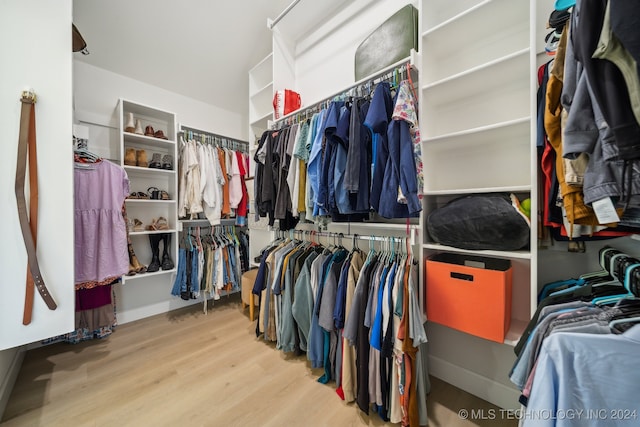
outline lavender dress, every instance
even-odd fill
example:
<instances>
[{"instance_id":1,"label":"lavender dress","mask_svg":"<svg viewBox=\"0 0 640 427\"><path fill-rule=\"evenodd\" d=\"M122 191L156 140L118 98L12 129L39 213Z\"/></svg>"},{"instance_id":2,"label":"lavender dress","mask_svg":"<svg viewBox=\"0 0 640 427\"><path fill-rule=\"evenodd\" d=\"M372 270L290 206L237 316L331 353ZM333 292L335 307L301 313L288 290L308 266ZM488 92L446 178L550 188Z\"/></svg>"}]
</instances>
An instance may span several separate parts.
<instances>
[{"instance_id":1,"label":"lavender dress","mask_svg":"<svg viewBox=\"0 0 640 427\"><path fill-rule=\"evenodd\" d=\"M126 226L122 213L122 206L129 193L129 181L126 173L121 167L104 160L87 168L75 168L74 172L75 256L75 280L76 288L84 287L77 285L89 282L101 282L108 278L113 278L127 273L129 263Z\"/></svg>"}]
</instances>

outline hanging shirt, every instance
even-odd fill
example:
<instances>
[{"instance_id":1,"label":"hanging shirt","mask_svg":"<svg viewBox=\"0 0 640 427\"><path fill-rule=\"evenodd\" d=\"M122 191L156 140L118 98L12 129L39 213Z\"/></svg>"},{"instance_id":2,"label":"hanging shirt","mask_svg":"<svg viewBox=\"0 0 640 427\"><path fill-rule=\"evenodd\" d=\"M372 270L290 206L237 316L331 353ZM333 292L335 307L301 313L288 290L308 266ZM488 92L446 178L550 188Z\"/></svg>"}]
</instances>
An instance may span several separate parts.
<instances>
[{"instance_id":1,"label":"hanging shirt","mask_svg":"<svg viewBox=\"0 0 640 427\"><path fill-rule=\"evenodd\" d=\"M640 324L620 335L595 335L580 333L559 332L546 338L541 349L528 405L527 412L532 414L548 411L553 415L561 412L568 413L578 409L593 410L596 416L575 418L563 417L524 417L523 427L568 426L585 427L606 425L635 425L640 408L640 402L637 396L637 385L640 381L640 373L636 365L638 350L640 343ZM619 415L618 422L612 419L613 414Z\"/></svg>"},{"instance_id":2,"label":"hanging shirt","mask_svg":"<svg viewBox=\"0 0 640 427\"><path fill-rule=\"evenodd\" d=\"M230 163L230 167L229 169L230 173L229 186L229 203L231 209L237 209L239 204L242 199L243 194L242 189L242 182L241 178L240 167L238 163L238 158L235 151L231 150L227 150L228 155L228 159Z\"/></svg>"},{"instance_id":3,"label":"hanging shirt","mask_svg":"<svg viewBox=\"0 0 640 427\"><path fill-rule=\"evenodd\" d=\"M409 131L413 144L413 152L416 169L417 179L417 185L418 191L422 191L424 187L423 165L422 158L421 139L418 121L417 110L414 98L412 94L410 83L406 80L401 82L399 87L394 110L392 116L392 120L405 120L409 125ZM404 204L406 201L397 200Z\"/></svg>"},{"instance_id":4,"label":"hanging shirt","mask_svg":"<svg viewBox=\"0 0 640 427\"><path fill-rule=\"evenodd\" d=\"M322 110L312 118L312 131L309 132L307 146L310 152L307 165L307 189L306 206L307 210L306 217L310 221L313 217L318 192L320 168L319 168L322 151L323 125L326 110Z\"/></svg>"},{"instance_id":5,"label":"hanging shirt","mask_svg":"<svg viewBox=\"0 0 640 427\"><path fill-rule=\"evenodd\" d=\"M231 213L229 201L229 186L228 171L226 161L226 155L223 149L219 148L217 150L220 165L224 182L222 190L222 210L221 212L223 216L227 216Z\"/></svg>"}]
</instances>

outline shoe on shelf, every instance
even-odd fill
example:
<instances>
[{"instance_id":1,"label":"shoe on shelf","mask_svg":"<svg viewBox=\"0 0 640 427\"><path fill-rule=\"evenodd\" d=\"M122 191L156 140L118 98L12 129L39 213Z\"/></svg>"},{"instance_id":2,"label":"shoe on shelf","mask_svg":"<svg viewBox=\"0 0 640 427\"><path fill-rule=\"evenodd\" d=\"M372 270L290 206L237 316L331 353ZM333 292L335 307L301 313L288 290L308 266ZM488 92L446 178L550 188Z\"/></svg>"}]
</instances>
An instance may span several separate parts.
<instances>
[{"instance_id":1,"label":"shoe on shelf","mask_svg":"<svg viewBox=\"0 0 640 427\"><path fill-rule=\"evenodd\" d=\"M155 132L152 126L149 125L145 127L145 130L144 135L147 136L153 137Z\"/></svg>"},{"instance_id":2,"label":"shoe on shelf","mask_svg":"<svg viewBox=\"0 0 640 427\"><path fill-rule=\"evenodd\" d=\"M163 253L161 267L164 270L172 270L175 266L173 260L171 259L170 252L171 234L167 233L162 235L163 245Z\"/></svg>"},{"instance_id":3,"label":"shoe on shelf","mask_svg":"<svg viewBox=\"0 0 640 427\"><path fill-rule=\"evenodd\" d=\"M141 264L137 258L132 246L129 242L128 247L129 257L130 261L130 265L134 268L136 273L141 274L147 272L147 268L145 265Z\"/></svg>"},{"instance_id":4,"label":"shoe on shelf","mask_svg":"<svg viewBox=\"0 0 640 427\"><path fill-rule=\"evenodd\" d=\"M160 198L160 190L156 187L149 187L147 191L147 193L150 199L155 200L159 200Z\"/></svg>"},{"instance_id":5,"label":"shoe on shelf","mask_svg":"<svg viewBox=\"0 0 640 427\"><path fill-rule=\"evenodd\" d=\"M162 217L158 217L160 218L155 219L157 218L152 219L151 223L146 227L147 230L152 231L168 230L169 228L168 222L166 218Z\"/></svg>"},{"instance_id":6,"label":"shoe on shelf","mask_svg":"<svg viewBox=\"0 0 640 427\"><path fill-rule=\"evenodd\" d=\"M125 275L129 276L133 276L137 274L135 267L133 265L129 264L129 269L127 274Z\"/></svg>"},{"instance_id":7,"label":"shoe on shelf","mask_svg":"<svg viewBox=\"0 0 640 427\"><path fill-rule=\"evenodd\" d=\"M136 155L136 150L132 148L126 148L125 153L124 164L128 166L137 166Z\"/></svg>"},{"instance_id":8,"label":"shoe on shelf","mask_svg":"<svg viewBox=\"0 0 640 427\"><path fill-rule=\"evenodd\" d=\"M148 166L149 168L162 169L161 157L161 153L153 153L151 161Z\"/></svg>"},{"instance_id":9,"label":"shoe on shelf","mask_svg":"<svg viewBox=\"0 0 640 427\"><path fill-rule=\"evenodd\" d=\"M130 133L134 133L135 131L135 124L134 120L133 113L126 113L127 118L125 127L125 131Z\"/></svg>"},{"instance_id":10,"label":"shoe on shelf","mask_svg":"<svg viewBox=\"0 0 640 427\"><path fill-rule=\"evenodd\" d=\"M160 267L159 250L159 243L162 238L160 234L155 234L149 235L149 239L152 255L152 259L147 269L147 272L155 272L159 271Z\"/></svg>"},{"instance_id":11,"label":"shoe on shelf","mask_svg":"<svg viewBox=\"0 0 640 427\"><path fill-rule=\"evenodd\" d=\"M163 200L171 200L170 197L169 193L163 190L161 190L160 193L160 199Z\"/></svg>"},{"instance_id":12,"label":"shoe on shelf","mask_svg":"<svg viewBox=\"0 0 640 427\"><path fill-rule=\"evenodd\" d=\"M162 130L157 130L154 134L153 136L156 138L168 140L168 138L167 138Z\"/></svg>"},{"instance_id":13,"label":"shoe on shelf","mask_svg":"<svg viewBox=\"0 0 640 427\"><path fill-rule=\"evenodd\" d=\"M144 133L142 127L141 121L138 119L137 118L134 133L136 134L143 135Z\"/></svg>"},{"instance_id":14,"label":"shoe on shelf","mask_svg":"<svg viewBox=\"0 0 640 427\"><path fill-rule=\"evenodd\" d=\"M134 217L133 224L133 231L138 232L144 231L144 227L143 224L139 219L135 218Z\"/></svg>"},{"instance_id":15,"label":"shoe on shelf","mask_svg":"<svg viewBox=\"0 0 640 427\"><path fill-rule=\"evenodd\" d=\"M168 230L169 228L168 222L166 218L162 217L159 217L156 222L156 229L159 230Z\"/></svg>"},{"instance_id":16,"label":"shoe on shelf","mask_svg":"<svg viewBox=\"0 0 640 427\"><path fill-rule=\"evenodd\" d=\"M146 193L140 192L132 192L129 198L134 199L149 199L149 197Z\"/></svg>"},{"instance_id":17,"label":"shoe on shelf","mask_svg":"<svg viewBox=\"0 0 640 427\"><path fill-rule=\"evenodd\" d=\"M173 170L173 156L168 154L162 157L162 169L171 170Z\"/></svg>"},{"instance_id":18,"label":"shoe on shelf","mask_svg":"<svg viewBox=\"0 0 640 427\"><path fill-rule=\"evenodd\" d=\"M137 166L142 167L148 167L148 164L146 152L144 149L140 149L142 150L136 150L136 160Z\"/></svg>"}]
</instances>

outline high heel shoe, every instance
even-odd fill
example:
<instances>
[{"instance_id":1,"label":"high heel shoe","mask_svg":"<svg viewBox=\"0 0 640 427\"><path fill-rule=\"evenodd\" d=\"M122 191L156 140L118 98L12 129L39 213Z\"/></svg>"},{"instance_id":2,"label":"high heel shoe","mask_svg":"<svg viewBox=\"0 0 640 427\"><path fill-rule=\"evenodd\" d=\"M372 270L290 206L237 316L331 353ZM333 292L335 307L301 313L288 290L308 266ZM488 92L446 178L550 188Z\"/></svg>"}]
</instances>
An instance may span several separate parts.
<instances>
[{"instance_id":1,"label":"high heel shoe","mask_svg":"<svg viewBox=\"0 0 640 427\"><path fill-rule=\"evenodd\" d=\"M141 274L141 273L145 273L147 271L147 267L140 263L136 256L132 246L129 242L128 247L128 249L130 262L130 266L132 266L135 270L135 272Z\"/></svg>"}]
</instances>

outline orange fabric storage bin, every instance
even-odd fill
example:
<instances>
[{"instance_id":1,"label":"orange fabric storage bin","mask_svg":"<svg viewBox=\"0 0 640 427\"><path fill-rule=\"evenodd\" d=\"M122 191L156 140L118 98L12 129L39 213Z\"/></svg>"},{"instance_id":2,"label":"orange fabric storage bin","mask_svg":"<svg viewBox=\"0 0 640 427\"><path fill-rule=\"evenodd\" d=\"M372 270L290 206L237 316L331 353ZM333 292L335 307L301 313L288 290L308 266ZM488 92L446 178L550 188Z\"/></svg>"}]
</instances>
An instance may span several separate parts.
<instances>
[{"instance_id":1,"label":"orange fabric storage bin","mask_svg":"<svg viewBox=\"0 0 640 427\"><path fill-rule=\"evenodd\" d=\"M426 260L425 273L428 320L483 338L502 343L509 328L511 316L512 269L510 260L481 257L462 254L439 253Z\"/></svg>"}]
</instances>

